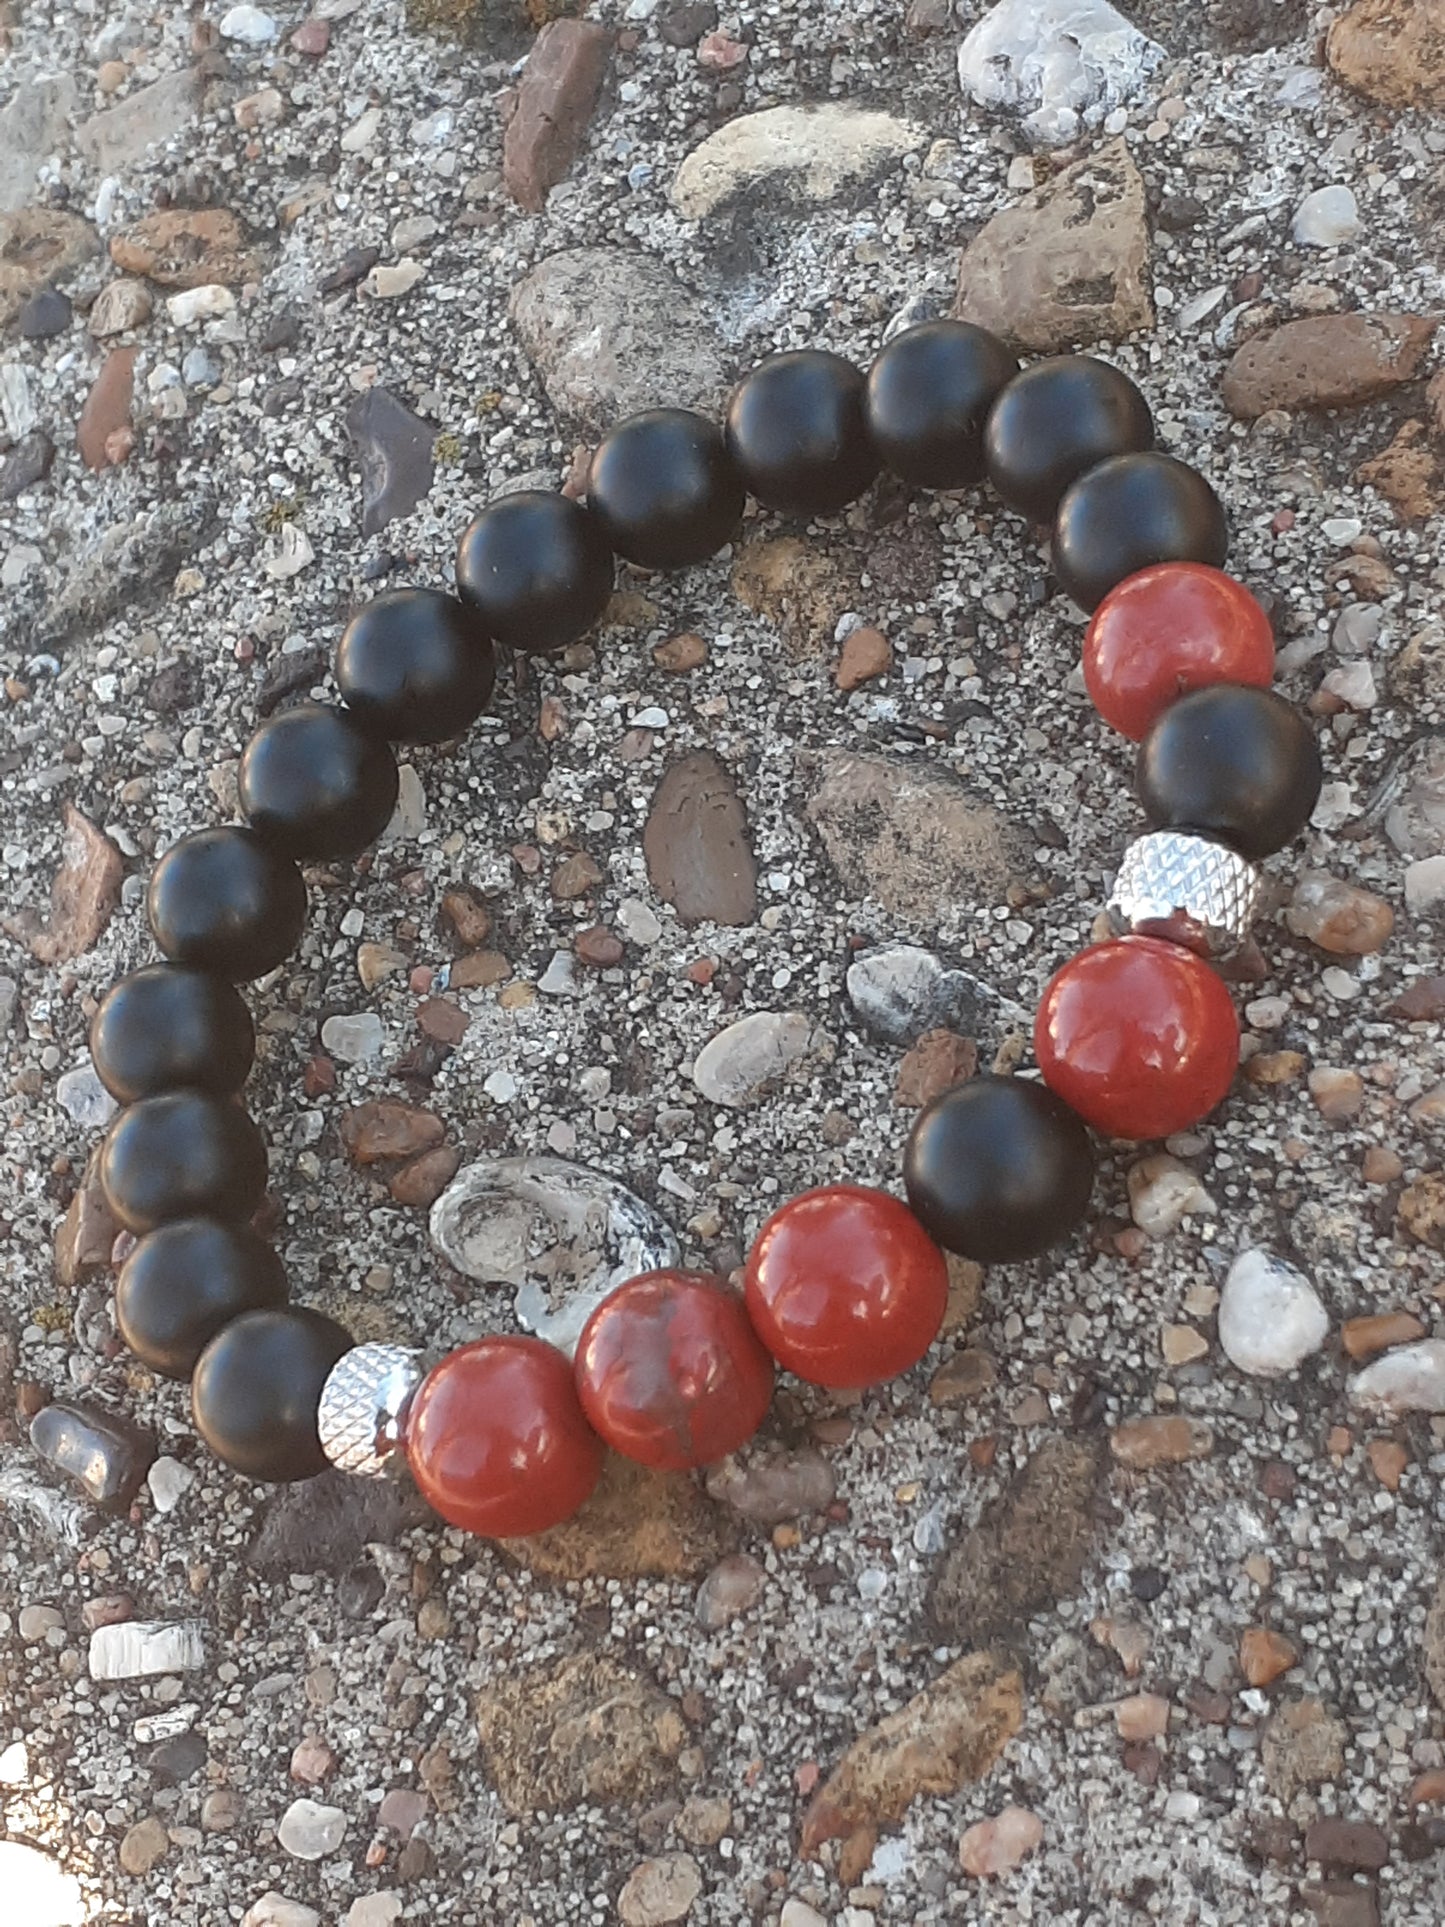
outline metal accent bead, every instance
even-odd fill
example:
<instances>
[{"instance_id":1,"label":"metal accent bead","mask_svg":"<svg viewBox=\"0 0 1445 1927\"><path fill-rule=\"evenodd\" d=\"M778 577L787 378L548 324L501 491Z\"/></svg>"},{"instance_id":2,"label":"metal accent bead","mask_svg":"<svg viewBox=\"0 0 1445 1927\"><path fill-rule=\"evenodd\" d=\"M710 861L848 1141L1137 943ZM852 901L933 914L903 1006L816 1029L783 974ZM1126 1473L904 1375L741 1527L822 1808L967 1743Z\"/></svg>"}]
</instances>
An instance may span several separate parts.
<instances>
[{"instance_id":1,"label":"metal accent bead","mask_svg":"<svg viewBox=\"0 0 1445 1927\"><path fill-rule=\"evenodd\" d=\"M425 1370L421 1352L385 1343L364 1343L346 1352L332 1369L325 1382L318 1409L318 1430L325 1456L336 1468L354 1475L373 1478L389 1476L400 1467L402 1428L406 1410Z\"/></svg>"},{"instance_id":2,"label":"metal accent bead","mask_svg":"<svg viewBox=\"0 0 1445 1927\"><path fill-rule=\"evenodd\" d=\"M1261 878L1253 865L1224 844L1180 831L1162 830L1137 838L1126 850L1108 904L1108 917L1116 932L1150 935L1173 941L1205 957L1222 957L1236 950L1247 938L1261 889Z\"/></svg>"}]
</instances>

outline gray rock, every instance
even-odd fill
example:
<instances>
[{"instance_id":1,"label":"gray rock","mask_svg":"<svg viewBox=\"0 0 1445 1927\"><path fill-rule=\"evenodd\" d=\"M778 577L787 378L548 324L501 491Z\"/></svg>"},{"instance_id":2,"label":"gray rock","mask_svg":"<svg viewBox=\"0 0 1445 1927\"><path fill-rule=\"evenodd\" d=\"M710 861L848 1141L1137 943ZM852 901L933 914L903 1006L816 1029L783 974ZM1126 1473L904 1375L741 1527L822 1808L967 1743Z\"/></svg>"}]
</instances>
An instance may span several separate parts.
<instances>
[{"instance_id":1,"label":"gray rock","mask_svg":"<svg viewBox=\"0 0 1445 1927\"><path fill-rule=\"evenodd\" d=\"M1296 1268L1261 1248L1240 1252L1226 1276L1218 1309L1218 1339L1227 1357L1241 1370L1262 1378L1286 1375L1322 1346L1329 1329L1328 1313L1309 1279Z\"/></svg>"},{"instance_id":2,"label":"gray rock","mask_svg":"<svg viewBox=\"0 0 1445 1927\"><path fill-rule=\"evenodd\" d=\"M327 1019L321 1027L321 1041L328 1052L340 1062L359 1063L371 1061L380 1054L385 1042L385 1028L380 1017L373 1011L351 1014L338 1014Z\"/></svg>"},{"instance_id":3,"label":"gray rock","mask_svg":"<svg viewBox=\"0 0 1445 1927\"><path fill-rule=\"evenodd\" d=\"M89 1060L62 1075L56 1080L56 1098L61 1107L75 1123L90 1131L101 1131L119 1109L115 1100L102 1084Z\"/></svg>"},{"instance_id":4,"label":"gray rock","mask_svg":"<svg viewBox=\"0 0 1445 1927\"><path fill-rule=\"evenodd\" d=\"M357 1479L334 1471L286 1488L271 1502L262 1524L247 1553L247 1562L258 1572L271 1576L318 1572L346 1574L355 1567L367 1545L392 1543L400 1534L429 1515L418 1495L408 1486L386 1480ZM375 1567L368 1565L368 1575L375 1575Z\"/></svg>"},{"instance_id":5,"label":"gray rock","mask_svg":"<svg viewBox=\"0 0 1445 1927\"><path fill-rule=\"evenodd\" d=\"M910 1045L929 1030L943 1028L976 1038L1030 1021L1025 1009L969 973L947 968L933 952L909 944L878 946L859 954L846 973L845 985L851 1004L868 1030L888 1043Z\"/></svg>"},{"instance_id":6,"label":"gray rock","mask_svg":"<svg viewBox=\"0 0 1445 1927\"><path fill-rule=\"evenodd\" d=\"M339 1847L345 1835L347 1820L344 1810L324 1805L304 1797L291 1802L277 1829L277 1840L283 1850L294 1858L309 1861L319 1860Z\"/></svg>"},{"instance_id":7,"label":"gray rock","mask_svg":"<svg viewBox=\"0 0 1445 1927\"><path fill-rule=\"evenodd\" d=\"M746 1612L759 1596L766 1579L765 1571L755 1559L743 1552L726 1556L709 1572L698 1589L695 1610L700 1626L713 1632Z\"/></svg>"},{"instance_id":8,"label":"gray rock","mask_svg":"<svg viewBox=\"0 0 1445 1927\"><path fill-rule=\"evenodd\" d=\"M205 1662L203 1628L199 1621L154 1622L129 1621L97 1628L89 1637L88 1668L92 1680L103 1681L151 1677L199 1669Z\"/></svg>"},{"instance_id":9,"label":"gray rock","mask_svg":"<svg viewBox=\"0 0 1445 1927\"><path fill-rule=\"evenodd\" d=\"M1305 197L1295 212L1291 227L1292 238L1298 245L1322 248L1334 247L1356 236L1362 226L1355 194L1347 185L1335 184L1314 191Z\"/></svg>"},{"instance_id":10,"label":"gray rock","mask_svg":"<svg viewBox=\"0 0 1445 1927\"><path fill-rule=\"evenodd\" d=\"M147 1475L147 1484L157 1512L164 1514L171 1512L195 1481L196 1474L193 1468L171 1457L162 1456L153 1463Z\"/></svg>"},{"instance_id":11,"label":"gray rock","mask_svg":"<svg viewBox=\"0 0 1445 1927\"><path fill-rule=\"evenodd\" d=\"M839 101L816 105L784 105L771 107L727 121L682 160L672 185L671 200L683 217L699 220L756 189L804 203L824 204L846 187L875 178L927 142L927 129L884 111Z\"/></svg>"},{"instance_id":12,"label":"gray rock","mask_svg":"<svg viewBox=\"0 0 1445 1927\"><path fill-rule=\"evenodd\" d=\"M72 305L68 297L57 290L47 287L37 291L24 306L18 318L18 330L23 339L48 339L63 333L70 325L73 315Z\"/></svg>"},{"instance_id":13,"label":"gray rock","mask_svg":"<svg viewBox=\"0 0 1445 1927\"><path fill-rule=\"evenodd\" d=\"M0 466L0 501L10 501L45 479L54 460L55 446L44 430L36 430L7 454Z\"/></svg>"},{"instance_id":14,"label":"gray rock","mask_svg":"<svg viewBox=\"0 0 1445 1927\"><path fill-rule=\"evenodd\" d=\"M713 413L727 386L723 343L706 319L707 306L657 261L625 249L591 248L564 251L546 258L520 281L509 304L513 326L555 409L581 426L599 434L627 414L658 405L686 406Z\"/></svg>"},{"instance_id":15,"label":"gray rock","mask_svg":"<svg viewBox=\"0 0 1445 1927\"><path fill-rule=\"evenodd\" d=\"M7 103L0 110L0 211L18 211L31 200L40 165L62 149L76 93L75 84L68 74L57 74L15 85ZM12 83L20 78L12 73Z\"/></svg>"},{"instance_id":16,"label":"gray rock","mask_svg":"<svg viewBox=\"0 0 1445 1927\"><path fill-rule=\"evenodd\" d=\"M1396 1415L1412 1412L1445 1413L1445 1340L1425 1339L1389 1350L1354 1376L1349 1385L1349 1400L1362 1409Z\"/></svg>"},{"instance_id":17,"label":"gray rock","mask_svg":"<svg viewBox=\"0 0 1445 1927\"><path fill-rule=\"evenodd\" d=\"M242 1918L240 1927L321 1927L321 1916L316 1910L301 1902L285 1896L274 1890L268 1890L250 1907Z\"/></svg>"},{"instance_id":18,"label":"gray rock","mask_svg":"<svg viewBox=\"0 0 1445 1927\"><path fill-rule=\"evenodd\" d=\"M427 496L434 479L433 451L437 430L403 405L388 389L373 386L352 405L347 415L347 430L357 450L362 486L362 532L367 535L376 534L395 518L409 513Z\"/></svg>"},{"instance_id":19,"label":"gray rock","mask_svg":"<svg viewBox=\"0 0 1445 1927\"><path fill-rule=\"evenodd\" d=\"M92 114L76 131L76 145L98 174L121 174L144 155L150 147L170 141L196 118L202 105L203 81L196 69L181 69L171 72L114 105Z\"/></svg>"},{"instance_id":20,"label":"gray rock","mask_svg":"<svg viewBox=\"0 0 1445 1927\"><path fill-rule=\"evenodd\" d=\"M184 490L127 522L114 524L93 537L81 537L56 590L36 621L31 640L34 646L57 649L80 630L100 631L122 609L133 622L155 601L168 593L178 570L213 532L216 513L215 499L199 488Z\"/></svg>"},{"instance_id":21,"label":"gray rock","mask_svg":"<svg viewBox=\"0 0 1445 1927\"><path fill-rule=\"evenodd\" d=\"M70 1477L94 1505L117 1513L126 1510L137 1492L154 1454L154 1442L125 1421L62 1400L44 1407L30 1422L30 1443L43 1460Z\"/></svg>"},{"instance_id":22,"label":"gray rock","mask_svg":"<svg viewBox=\"0 0 1445 1927\"><path fill-rule=\"evenodd\" d=\"M1138 30L1106 0L1001 0L967 33L958 53L958 74L963 92L978 105L1021 114L1025 131L1043 145L1062 145L1076 138L1082 126L1097 126L1109 111L1131 99L1166 51Z\"/></svg>"},{"instance_id":23,"label":"gray rock","mask_svg":"<svg viewBox=\"0 0 1445 1927\"><path fill-rule=\"evenodd\" d=\"M771 1527L822 1510L831 1503L837 1486L829 1462L813 1447L801 1447L794 1451L763 1450L748 1457L730 1456L708 1471L705 1485L710 1496L759 1526Z\"/></svg>"},{"instance_id":24,"label":"gray rock","mask_svg":"<svg viewBox=\"0 0 1445 1927\"><path fill-rule=\"evenodd\" d=\"M741 1107L781 1075L808 1050L814 1033L810 1018L802 1011L751 1013L715 1035L699 1052L693 1068L693 1082L707 1100L728 1107Z\"/></svg>"}]
</instances>

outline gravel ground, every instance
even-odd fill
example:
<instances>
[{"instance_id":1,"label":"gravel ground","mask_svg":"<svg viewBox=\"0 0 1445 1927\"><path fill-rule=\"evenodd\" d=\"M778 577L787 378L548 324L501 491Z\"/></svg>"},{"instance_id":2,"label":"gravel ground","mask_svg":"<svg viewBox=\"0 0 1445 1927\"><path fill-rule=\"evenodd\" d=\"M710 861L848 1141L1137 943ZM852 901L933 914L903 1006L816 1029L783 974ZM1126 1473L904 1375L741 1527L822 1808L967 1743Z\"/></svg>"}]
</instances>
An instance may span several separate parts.
<instances>
[{"instance_id":1,"label":"gravel ground","mask_svg":"<svg viewBox=\"0 0 1445 1927\"><path fill-rule=\"evenodd\" d=\"M47 1902L36 1870L51 1863L0 1847L19 1923L1321 1923L1429 1927L1445 1918L1445 1613L1427 1618L1439 1577L1445 1389L1393 1411L1350 1395L1369 1339L1346 1321L1400 1313L1390 1339L1441 1335L1442 397L1411 375L1333 411L1232 414L1220 396L1230 355L1285 321L1346 309L1435 314L1445 297L1445 121L1371 101L1319 69L1325 19L1299 4L1150 4L1136 16L1166 53L1104 129L1033 155L1015 121L968 105L955 54L977 12L918 0L656 10L645 0L594 11L616 38L579 154L539 213L518 206L501 174L503 127L519 65L551 7L498 0L329 0L293 46L304 15L9 7L2 195L73 257L52 270L75 310L47 335L10 301L2 400L0 814L8 935L0 938L5 1197L0 1203L0 1808L7 1840L56 1857L71 1895ZM1280 687L1311 706L1330 786L1301 844L1269 863L1271 902L1239 988L1251 1065L1226 1105L1132 1188L1146 1224L1162 1181L1179 1184L1192 1211L1153 1236L1131 1218L1131 1167L1118 1146L1102 1167L1091 1225L1049 1262L960 1273L950 1331L909 1377L849 1402L790 1385L756 1453L710 1495L622 1487L611 1516L505 1554L422 1520L391 1488L276 1495L224 1474L200 1451L183 1396L128 1361L113 1337L108 1245L57 1273L58 1231L104 1119L85 1069L88 1015L114 978L148 956L143 885L154 853L233 808L236 758L261 709L323 690L345 615L376 586L446 583L459 528L490 492L559 485L639 347L626 334L636 256L673 275L653 351L700 395L774 348L824 344L867 362L891 316L953 297L959 257L984 222L1121 133L1146 190L1153 322L1102 348L1142 384L1165 445L1204 468L1224 496L1235 535L1232 565L1273 608L1282 650ZM359 1168L340 1134L350 1109L379 1097L427 1109L465 1161L557 1155L619 1179L672 1228L688 1263L729 1271L778 1201L843 1178L893 1185L911 1111L895 1099L908 1041L941 1019L912 1006L890 1038L846 971L886 944L914 943L963 974L952 1023L1016 1061L1020 1011L1098 916L1120 851L1138 827L1127 747L1081 694L1078 615L1049 585L1043 546L983 496L910 500L885 486L790 550L759 517L733 556L669 580L628 578L613 621L560 662L514 661L464 744L415 757L394 832L371 860L313 878L302 953L253 996L261 1042L249 1100L271 1146L273 1226L298 1296L361 1335L434 1347L514 1322L511 1294L472 1283L434 1250L391 1165ZM757 901L729 924L711 920L726 867L710 842L689 922L654 885L642 844L664 770L690 751L713 750L746 806ZM850 122L829 149L842 167L780 177L736 168L729 192L699 219L672 198L678 166L717 130L765 108L830 100L892 116L893 146L865 164ZM1233 1260L1264 1250L1305 1275L1328 1315L1328 1335L1278 1376L1226 1356L1215 1309ZM98 1511L27 1442L41 1405L126 1416L161 1457L120 1511ZM96 303L144 216L225 209L241 224L191 276L209 295L197 319L142 259L129 331L96 339ZM378 385L434 431L431 484L381 527L348 420ZM752 1012L800 1013L774 1075L733 1107L705 1097L693 1077L707 1040ZM107 1618L200 1629L200 1665L114 1681L92 1678L91 1630ZM508 305L522 277L563 249L619 250L583 262L575 319L522 343ZM79 449L75 427L107 356L134 347L134 402ZM51 904L72 805L109 842L89 854L97 904ZM995 1879L959 1837L1009 1806L1027 1810L1029 1852ZM1292 239L1307 195L1332 182L1353 190L1359 221L1335 245ZM1366 936L1341 948L1295 887L1327 872ZM883 632L885 673L838 687L839 645L865 625ZM899 1712L915 1740L870 1777L848 1753ZM1416 456L1409 498L1358 475L1391 444ZM129 132L92 119L173 74ZM491 920L468 934L441 900L459 890ZM574 938L599 926L622 939L572 962Z\"/></svg>"}]
</instances>

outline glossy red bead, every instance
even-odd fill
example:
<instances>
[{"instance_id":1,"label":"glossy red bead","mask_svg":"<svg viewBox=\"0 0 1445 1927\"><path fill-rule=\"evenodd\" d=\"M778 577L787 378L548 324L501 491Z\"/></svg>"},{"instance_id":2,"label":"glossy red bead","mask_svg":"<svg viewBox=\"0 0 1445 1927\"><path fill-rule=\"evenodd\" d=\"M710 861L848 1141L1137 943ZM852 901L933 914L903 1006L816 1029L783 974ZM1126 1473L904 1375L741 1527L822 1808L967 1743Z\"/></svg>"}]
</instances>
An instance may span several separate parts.
<instances>
[{"instance_id":1,"label":"glossy red bead","mask_svg":"<svg viewBox=\"0 0 1445 1927\"><path fill-rule=\"evenodd\" d=\"M405 1445L409 1465L422 1496L449 1523L485 1537L516 1537L541 1532L569 1517L587 1500L597 1483L605 1453L604 1444L587 1423L577 1397L570 1362L557 1348L533 1337L498 1336L467 1344L443 1359L418 1386L407 1415Z\"/></svg>"},{"instance_id":2,"label":"glossy red bead","mask_svg":"<svg viewBox=\"0 0 1445 1927\"><path fill-rule=\"evenodd\" d=\"M948 1300L947 1260L908 1208L887 1192L850 1185L834 1185L805 1192L779 1209L763 1226L747 1259L744 1302L758 1335L780 1364L800 1378L833 1388L861 1388L899 1374L914 1365L938 1334Z\"/></svg>"},{"instance_id":3,"label":"glossy red bead","mask_svg":"<svg viewBox=\"0 0 1445 1927\"><path fill-rule=\"evenodd\" d=\"M1105 1135L1133 1140L1156 1139L1183 1130L1209 1113L1227 1095L1238 1060L1239 1023L1226 985L1200 957L1167 941L1133 935L1089 947L1062 967L1047 986L1035 1019L1035 1050L1046 1084L1088 1123Z\"/></svg>"},{"instance_id":4,"label":"glossy red bead","mask_svg":"<svg viewBox=\"0 0 1445 1927\"><path fill-rule=\"evenodd\" d=\"M1270 621L1262 606L1244 586L1217 568L1194 562L1165 562L1141 569L1122 580L1097 606L1085 632L1082 669L1089 694L1102 718L1130 739L1142 739L1157 716L1178 697L1194 689L1222 682L1268 687L1274 671L1274 645Z\"/></svg>"},{"instance_id":5,"label":"glossy red bead","mask_svg":"<svg viewBox=\"0 0 1445 1927\"><path fill-rule=\"evenodd\" d=\"M716 1276L664 1269L631 1279L613 1291L591 1315L581 1334L573 1364L582 1411L604 1440L622 1454L658 1470L684 1470L713 1463L744 1444L760 1426L772 1398L774 1363L754 1331L740 1300Z\"/></svg>"}]
</instances>

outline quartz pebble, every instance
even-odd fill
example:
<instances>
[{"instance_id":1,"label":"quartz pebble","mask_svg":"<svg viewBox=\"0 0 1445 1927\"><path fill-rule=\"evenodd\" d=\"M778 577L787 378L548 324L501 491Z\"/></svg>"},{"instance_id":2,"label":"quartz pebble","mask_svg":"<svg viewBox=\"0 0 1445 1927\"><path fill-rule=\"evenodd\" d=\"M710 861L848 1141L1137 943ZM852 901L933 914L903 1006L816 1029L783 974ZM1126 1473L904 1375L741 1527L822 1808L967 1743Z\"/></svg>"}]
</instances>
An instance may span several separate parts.
<instances>
[{"instance_id":1,"label":"quartz pebble","mask_svg":"<svg viewBox=\"0 0 1445 1927\"><path fill-rule=\"evenodd\" d=\"M1192 1214L1216 1215L1217 1207L1194 1172L1179 1160L1164 1152L1147 1156L1129 1169L1127 1178L1131 1215L1136 1225L1150 1237L1159 1238L1167 1235Z\"/></svg>"},{"instance_id":2,"label":"quartz pebble","mask_svg":"<svg viewBox=\"0 0 1445 1927\"><path fill-rule=\"evenodd\" d=\"M279 31L277 23L272 17L256 6L243 4L231 7L221 18L219 28L221 36L251 45L265 45L276 38Z\"/></svg>"},{"instance_id":3,"label":"quartz pebble","mask_svg":"<svg viewBox=\"0 0 1445 1927\"><path fill-rule=\"evenodd\" d=\"M404 1906L403 1898L395 1892L378 1892L358 1897L353 1901L344 1918L344 1927L392 1927L401 1918Z\"/></svg>"},{"instance_id":4,"label":"quartz pebble","mask_svg":"<svg viewBox=\"0 0 1445 1927\"><path fill-rule=\"evenodd\" d=\"M21 1608L17 1618L17 1627L21 1640L27 1644L37 1644L45 1641L50 1633L60 1631L64 1625L63 1613L51 1606L31 1604Z\"/></svg>"},{"instance_id":5,"label":"quartz pebble","mask_svg":"<svg viewBox=\"0 0 1445 1927\"><path fill-rule=\"evenodd\" d=\"M695 1901L702 1892L702 1877L697 1863L689 1854L671 1853L644 1862L635 1868L624 1885L618 1898L618 1917L624 1927L671 1927L687 1918Z\"/></svg>"},{"instance_id":6,"label":"quartz pebble","mask_svg":"<svg viewBox=\"0 0 1445 1927\"><path fill-rule=\"evenodd\" d=\"M1277 1257L1257 1248L1240 1253L1231 1266L1221 1294L1218 1317L1220 1343L1227 1356L1239 1369L1256 1376L1268 1377L1286 1375L1322 1346L1329 1328L1329 1315L1310 1281L1298 1270Z\"/></svg>"},{"instance_id":7,"label":"quartz pebble","mask_svg":"<svg viewBox=\"0 0 1445 1927\"><path fill-rule=\"evenodd\" d=\"M239 1927L321 1927L321 1917L318 1912L303 1903L271 1890L264 1894L248 1909Z\"/></svg>"},{"instance_id":8,"label":"quartz pebble","mask_svg":"<svg viewBox=\"0 0 1445 1927\"><path fill-rule=\"evenodd\" d=\"M1009 1872L1038 1847L1043 1838L1043 1823L1034 1813L1015 1805L1008 1805L996 1816L977 1822L964 1831L960 1844L960 1862L964 1872L974 1877L992 1877Z\"/></svg>"},{"instance_id":9,"label":"quartz pebble","mask_svg":"<svg viewBox=\"0 0 1445 1927\"><path fill-rule=\"evenodd\" d=\"M747 1611L755 1602L765 1582L765 1571L750 1555L739 1553L726 1556L709 1572L698 1589L695 1608L698 1622L705 1630L715 1631Z\"/></svg>"},{"instance_id":10,"label":"quartz pebble","mask_svg":"<svg viewBox=\"0 0 1445 1927\"><path fill-rule=\"evenodd\" d=\"M147 1482L157 1513L166 1514L172 1511L186 1492L195 1482L196 1474L193 1468L171 1457L161 1456L152 1464L147 1475Z\"/></svg>"},{"instance_id":11,"label":"quartz pebble","mask_svg":"<svg viewBox=\"0 0 1445 1927\"><path fill-rule=\"evenodd\" d=\"M277 1827L277 1839L283 1850L294 1858L309 1861L319 1860L340 1846L346 1832L347 1816L342 1809L323 1805L304 1797L291 1802Z\"/></svg>"},{"instance_id":12,"label":"quartz pebble","mask_svg":"<svg viewBox=\"0 0 1445 1927\"><path fill-rule=\"evenodd\" d=\"M1409 1412L1445 1413L1445 1340L1427 1339L1388 1351L1356 1375L1349 1385L1350 1401L1364 1409L1399 1415Z\"/></svg>"},{"instance_id":13,"label":"quartz pebble","mask_svg":"<svg viewBox=\"0 0 1445 1927\"><path fill-rule=\"evenodd\" d=\"M385 1030L381 1018L373 1012L330 1016L321 1027L321 1042L331 1056L341 1062L356 1064L370 1061L379 1055L385 1042Z\"/></svg>"},{"instance_id":14,"label":"quartz pebble","mask_svg":"<svg viewBox=\"0 0 1445 1927\"><path fill-rule=\"evenodd\" d=\"M1322 248L1333 247L1353 238L1360 231L1361 223L1355 195L1347 185L1335 184L1315 190L1305 197L1295 212L1291 226L1292 237L1298 245Z\"/></svg>"},{"instance_id":15,"label":"quartz pebble","mask_svg":"<svg viewBox=\"0 0 1445 1927\"><path fill-rule=\"evenodd\" d=\"M1164 49L1141 32L1107 0L1000 0L967 33L958 53L958 79L963 92L978 105L1020 113L1024 131L1042 144L1059 145L1075 139L1084 125L1097 126L1108 112L1129 101L1164 55Z\"/></svg>"},{"instance_id":16,"label":"quartz pebble","mask_svg":"<svg viewBox=\"0 0 1445 1927\"><path fill-rule=\"evenodd\" d=\"M198 1669L204 1664L203 1626L197 1621L157 1622L135 1620L98 1627L91 1635L88 1653L89 1677L100 1681L150 1677Z\"/></svg>"},{"instance_id":17,"label":"quartz pebble","mask_svg":"<svg viewBox=\"0 0 1445 1927\"><path fill-rule=\"evenodd\" d=\"M702 1095L710 1101L733 1109L744 1105L806 1053L812 1041L813 1027L808 1015L800 1011L756 1012L735 1022L710 1040L699 1053L693 1067L693 1081Z\"/></svg>"},{"instance_id":18,"label":"quartz pebble","mask_svg":"<svg viewBox=\"0 0 1445 1927\"><path fill-rule=\"evenodd\" d=\"M1335 955L1358 956L1378 952L1390 938L1394 923L1393 911L1386 901L1372 892L1321 871L1307 871L1299 877L1285 912L1285 920L1291 931Z\"/></svg>"}]
</instances>

